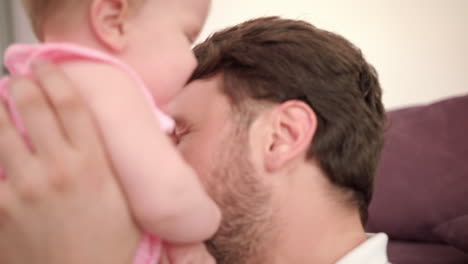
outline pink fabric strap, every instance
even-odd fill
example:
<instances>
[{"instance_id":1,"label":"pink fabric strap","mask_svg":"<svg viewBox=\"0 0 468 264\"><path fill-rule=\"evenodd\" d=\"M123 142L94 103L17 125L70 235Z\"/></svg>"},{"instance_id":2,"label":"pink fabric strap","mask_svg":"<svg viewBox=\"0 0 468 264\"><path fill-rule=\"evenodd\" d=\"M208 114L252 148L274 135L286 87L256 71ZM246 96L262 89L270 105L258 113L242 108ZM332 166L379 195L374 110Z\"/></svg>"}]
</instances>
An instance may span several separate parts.
<instances>
[{"instance_id":1,"label":"pink fabric strap","mask_svg":"<svg viewBox=\"0 0 468 264\"><path fill-rule=\"evenodd\" d=\"M160 258L161 252L161 244L160 240L149 234L145 234L136 253L136 255L133 263L136 264L157 264Z\"/></svg>"},{"instance_id":2,"label":"pink fabric strap","mask_svg":"<svg viewBox=\"0 0 468 264\"><path fill-rule=\"evenodd\" d=\"M161 111L155 104L151 94L143 81L135 71L128 65L116 58L102 52L73 44L65 43L46 43L44 44L15 44L10 46L5 53L5 65L12 75L31 76L31 64L36 60L46 60L50 62L58 63L66 61L81 60L95 61L110 64L120 69L131 77L146 97L148 101L153 107L154 114L158 117L162 129L167 133L172 132L175 126L175 122L168 116Z\"/></svg>"}]
</instances>

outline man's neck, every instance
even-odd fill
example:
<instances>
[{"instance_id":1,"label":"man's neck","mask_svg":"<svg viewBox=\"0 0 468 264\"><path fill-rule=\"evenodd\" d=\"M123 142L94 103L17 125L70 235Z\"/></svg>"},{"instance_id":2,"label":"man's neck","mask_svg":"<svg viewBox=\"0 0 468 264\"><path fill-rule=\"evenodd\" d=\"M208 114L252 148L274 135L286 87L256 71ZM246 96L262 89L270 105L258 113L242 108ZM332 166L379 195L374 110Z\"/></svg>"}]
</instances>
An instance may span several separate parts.
<instances>
[{"instance_id":1,"label":"man's neck","mask_svg":"<svg viewBox=\"0 0 468 264\"><path fill-rule=\"evenodd\" d=\"M293 264L312 263L334 263L367 239L360 220L359 211L355 208L350 208L343 202L337 201L337 197L324 187L329 183L320 181L325 177L316 170L313 176L308 169L304 177L297 177L293 182L289 182L288 191L284 192L281 207L281 219L279 225L279 236L272 250L276 256L269 263L289 263Z\"/></svg>"}]
</instances>

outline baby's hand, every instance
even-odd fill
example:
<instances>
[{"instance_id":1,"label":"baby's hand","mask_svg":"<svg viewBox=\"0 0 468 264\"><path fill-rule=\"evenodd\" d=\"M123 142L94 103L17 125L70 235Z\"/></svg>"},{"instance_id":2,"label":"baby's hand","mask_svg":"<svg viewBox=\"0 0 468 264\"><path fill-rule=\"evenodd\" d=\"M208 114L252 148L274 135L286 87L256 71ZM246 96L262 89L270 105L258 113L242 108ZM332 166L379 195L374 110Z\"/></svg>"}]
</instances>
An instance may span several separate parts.
<instances>
[{"instance_id":1,"label":"baby's hand","mask_svg":"<svg viewBox=\"0 0 468 264\"><path fill-rule=\"evenodd\" d=\"M160 264L216 264L215 260L207 250L203 243L199 243L197 244L193 244L181 246L170 245L166 244L165 246Z\"/></svg>"}]
</instances>

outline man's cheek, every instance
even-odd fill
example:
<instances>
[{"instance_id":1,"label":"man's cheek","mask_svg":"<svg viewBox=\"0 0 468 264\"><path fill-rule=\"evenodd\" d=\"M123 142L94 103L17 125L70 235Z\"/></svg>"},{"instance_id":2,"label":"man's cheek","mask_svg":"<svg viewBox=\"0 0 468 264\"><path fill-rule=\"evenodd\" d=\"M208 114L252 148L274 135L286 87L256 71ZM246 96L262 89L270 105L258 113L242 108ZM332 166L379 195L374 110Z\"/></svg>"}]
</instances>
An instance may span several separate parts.
<instances>
[{"instance_id":1,"label":"man's cheek","mask_svg":"<svg viewBox=\"0 0 468 264\"><path fill-rule=\"evenodd\" d=\"M194 169L201 181L204 181L205 176L203 175L207 174L208 169L206 165L206 160L202 152L198 150L198 151L191 148L188 148L187 145L180 144L179 149L179 150L183 157L186 162Z\"/></svg>"},{"instance_id":2,"label":"man's cheek","mask_svg":"<svg viewBox=\"0 0 468 264\"><path fill-rule=\"evenodd\" d=\"M193 166L191 163L193 152L190 148L189 144L188 146L185 140L181 140L177 145L177 148L180 153L185 160L191 165Z\"/></svg>"}]
</instances>

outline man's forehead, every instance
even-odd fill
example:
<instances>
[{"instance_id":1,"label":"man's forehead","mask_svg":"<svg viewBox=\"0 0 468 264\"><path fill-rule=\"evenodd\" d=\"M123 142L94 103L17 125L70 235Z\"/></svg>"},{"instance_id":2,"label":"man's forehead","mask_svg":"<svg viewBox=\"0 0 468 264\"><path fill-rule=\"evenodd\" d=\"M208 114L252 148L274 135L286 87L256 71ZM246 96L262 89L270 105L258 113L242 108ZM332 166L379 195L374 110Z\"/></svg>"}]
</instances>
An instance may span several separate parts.
<instances>
[{"instance_id":1,"label":"man's forehead","mask_svg":"<svg viewBox=\"0 0 468 264\"><path fill-rule=\"evenodd\" d=\"M219 87L219 82L218 78L211 78L205 79L195 80L186 85L178 95L173 98L170 102L163 107L164 111L171 116L181 117L191 113L201 112L205 111L203 110L211 107L209 106L214 103L222 97Z\"/></svg>"}]
</instances>

